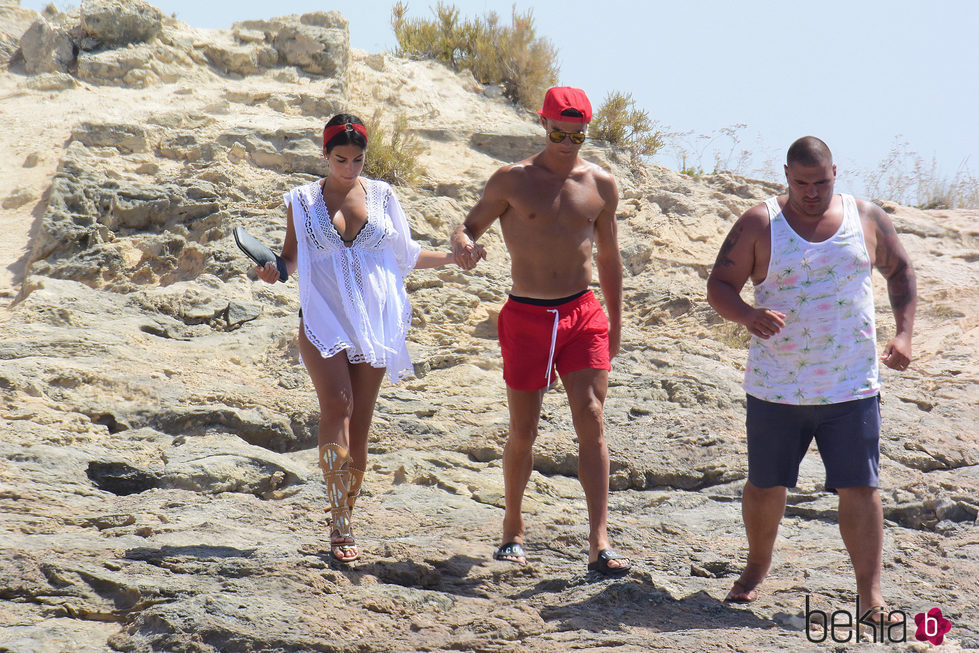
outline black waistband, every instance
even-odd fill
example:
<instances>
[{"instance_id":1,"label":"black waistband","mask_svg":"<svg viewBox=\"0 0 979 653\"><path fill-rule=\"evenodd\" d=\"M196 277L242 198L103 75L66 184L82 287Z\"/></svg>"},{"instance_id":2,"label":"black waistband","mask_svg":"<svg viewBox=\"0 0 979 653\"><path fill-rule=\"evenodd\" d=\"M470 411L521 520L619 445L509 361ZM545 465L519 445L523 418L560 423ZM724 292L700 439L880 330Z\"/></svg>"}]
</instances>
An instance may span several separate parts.
<instances>
[{"instance_id":1,"label":"black waistband","mask_svg":"<svg viewBox=\"0 0 979 653\"><path fill-rule=\"evenodd\" d=\"M546 307L550 307L559 306L574 300L591 291L588 288L565 298L553 299L544 299L532 298L510 295L509 298L514 301L520 303Z\"/></svg>"}]
</instances>

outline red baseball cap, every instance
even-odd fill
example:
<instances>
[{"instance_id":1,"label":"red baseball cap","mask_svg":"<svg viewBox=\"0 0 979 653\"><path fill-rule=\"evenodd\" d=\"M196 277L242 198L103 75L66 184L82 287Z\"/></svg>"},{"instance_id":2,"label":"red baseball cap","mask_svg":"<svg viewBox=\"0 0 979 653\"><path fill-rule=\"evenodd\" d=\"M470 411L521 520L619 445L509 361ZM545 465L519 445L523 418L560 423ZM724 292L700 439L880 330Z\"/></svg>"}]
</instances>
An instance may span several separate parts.
<instances>
[{"instance_id":1,"label":"red baseball cap","mask_svg":"<svg viewBox=\"0 0 979 653\"><path fill-rule=\"evenodd\" d=\"M542 109L537 112L542 117L556 121L589 123L592 117L592 107L584 91L580 89L571 87L552 87L546 93ZM579 116L562 115L562 112L570 109L582 114Z\"/></svg>"}]
</instances>

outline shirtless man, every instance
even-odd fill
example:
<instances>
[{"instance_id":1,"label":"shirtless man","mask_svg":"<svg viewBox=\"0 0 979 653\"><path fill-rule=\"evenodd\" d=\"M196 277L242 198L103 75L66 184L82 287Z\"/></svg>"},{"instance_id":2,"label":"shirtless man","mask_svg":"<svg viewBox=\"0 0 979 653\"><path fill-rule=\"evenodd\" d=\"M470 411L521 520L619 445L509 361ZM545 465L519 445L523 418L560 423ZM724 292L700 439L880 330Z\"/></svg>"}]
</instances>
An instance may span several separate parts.
<instances>
[{"instance_id":1,"label":"shirtless man","mask_svg":"<svg viewBox=\"0 0 979 653\"><path fill-rule=\"evenodd\" d=\"M707 283L709 302L721 316L744 325L753 336L746 365L748 476L741 503L749 547L747 565L726 599L737 602L753 602L770 567L773 547L786 502L786 488L796 484L800 462L815 437L826 471L826 488L839 493L839 529L855 570L858 598L874 622L887 618L880 586L883 528L882 509L878 491L879 437L879 376L871 273L874 266L885 276L897 333L885 346L880 359L889 369L904 370L910 364L912 328L916 305L916 282L911 263L887 214L873 203L833 193L836 169L828 146L816 137L803 137L789 147L785 169L788 193L751 208L735 223L722 246ZM754 285L755 307L742 300L739 293L749 278Z\"/></svg>"},{"instance_id":2,"label":"shirtless man","mask_svg":"<svg viewBox=\"0 0 979 653\"><path fill-rule=\"evenodd\" d=\"M590 527L588 569L608 576L627 573L632 563L611 550L607 532L609 461L602 418L611 360L618 352L620 343L622 274L615 219L618 193L614 179L607 172L581 159L579 153L592 112L589 100L581 89L558 87L548 90L539 114L547 136L544 149L530 158L501 168L488 180L482 196L450 238L457 264L470 270L485 253L476 241L498 218L511 260L512 294L500 312L498 326L509 409L509 434L503 457L505 504L502 544L493 556L497 559L524 564L522 498L533 468L533 444L536 438L544 393L559 374L564 384L579 444L578 473L586 498ZM607 305L608 318L591 291L593 245L597 250L596 260L600 285Z\"/></svg>"}]
</instances>

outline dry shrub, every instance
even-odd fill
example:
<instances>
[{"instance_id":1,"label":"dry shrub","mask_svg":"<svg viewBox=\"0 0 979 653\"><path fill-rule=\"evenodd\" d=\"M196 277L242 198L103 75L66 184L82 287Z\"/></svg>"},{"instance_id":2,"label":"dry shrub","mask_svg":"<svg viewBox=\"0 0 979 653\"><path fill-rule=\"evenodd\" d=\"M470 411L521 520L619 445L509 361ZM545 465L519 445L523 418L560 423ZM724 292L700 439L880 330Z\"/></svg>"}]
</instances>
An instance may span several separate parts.
<instances>
[{"instance_id":1,"label":"dry shrub","mask_svg":"<svg viewBox=\"0 0 979 653\"><path fill-rule=\"evenodd\" d=\"M536 35L532 12L519 13L514 6L510 25L502 25L496 12L491 12L481 19L461 19L459 11L455 6L439 2L433 10L434 19L407 19L407 3L400 1L392 9L392 24L398 44L397 55L435 59L457 71L468 69L479 83L498 85L502 87L506 96L519 105L532 109L538 105L546 89L556 84L558 69L556 62L557 52L549 40Z\"/></svg>"},{"instance_id":2,"label":"dry shrub","mask_svg":"<svg viewBox=\"0 0 979 653\"><path fill-rule=\"evenodd\" d=\"M891 201L924 209L979 208L979 181L964 162L951 178L941 173L936 158L928 162L910 148L910 144L898 135L892 148L876 168L860 173L866 185L867 192L872 198Z\"/></svg>"},{"instance_id":3,"label":"dry shrub","mask_svg":"<svg viewBox=\"0 0 979 653\"><path fill-rule=\"evenodd\" d=\"M589 136L594 139L605 141L611 145L628 149L635 158L655 155L664 145L665 132L661 130L658 122L650 119L647 112L638 108L630 93L623 93L616 91L608 94L600 107L595 113L589 128Z\"/></svg>"},{"instance_id":4,"label":"dry shrub","mask_svg":"<svg viewBox=\"0 0 979 653\"><path fill-rule=\"evenodd\" d=\"M381 123L379 111L364 122L368 132L368 152L364 169L366 176L400 185L412 185L418 182L422 173L418 160L419 155L424 151L423 146L416 136L408 130L408 119L403 115L399 115L389 130Z\"/></svg>"}]
</instances>

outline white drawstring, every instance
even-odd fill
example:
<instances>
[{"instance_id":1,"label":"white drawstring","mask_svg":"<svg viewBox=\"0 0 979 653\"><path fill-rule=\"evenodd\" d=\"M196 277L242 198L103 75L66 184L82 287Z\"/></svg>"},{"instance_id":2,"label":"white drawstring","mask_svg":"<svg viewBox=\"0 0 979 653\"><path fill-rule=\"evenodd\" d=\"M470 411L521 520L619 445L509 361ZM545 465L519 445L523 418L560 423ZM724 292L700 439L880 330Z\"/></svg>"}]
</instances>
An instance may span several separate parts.
<instances>
[{"instance_id":1,"label":"white drawstring","mask_svg":"<svg viewBox=\"0 0 979 653\"><path fill-rule=\"evenodd\" d=\"M553 360L555 352L557 334L560 316L558 309L547 309L547 312L554 313L554 320L549 355L547 364L546 377L547 388L549 388L551 383L551 373L553 366Z\"/></svg>"}]
</instances>

